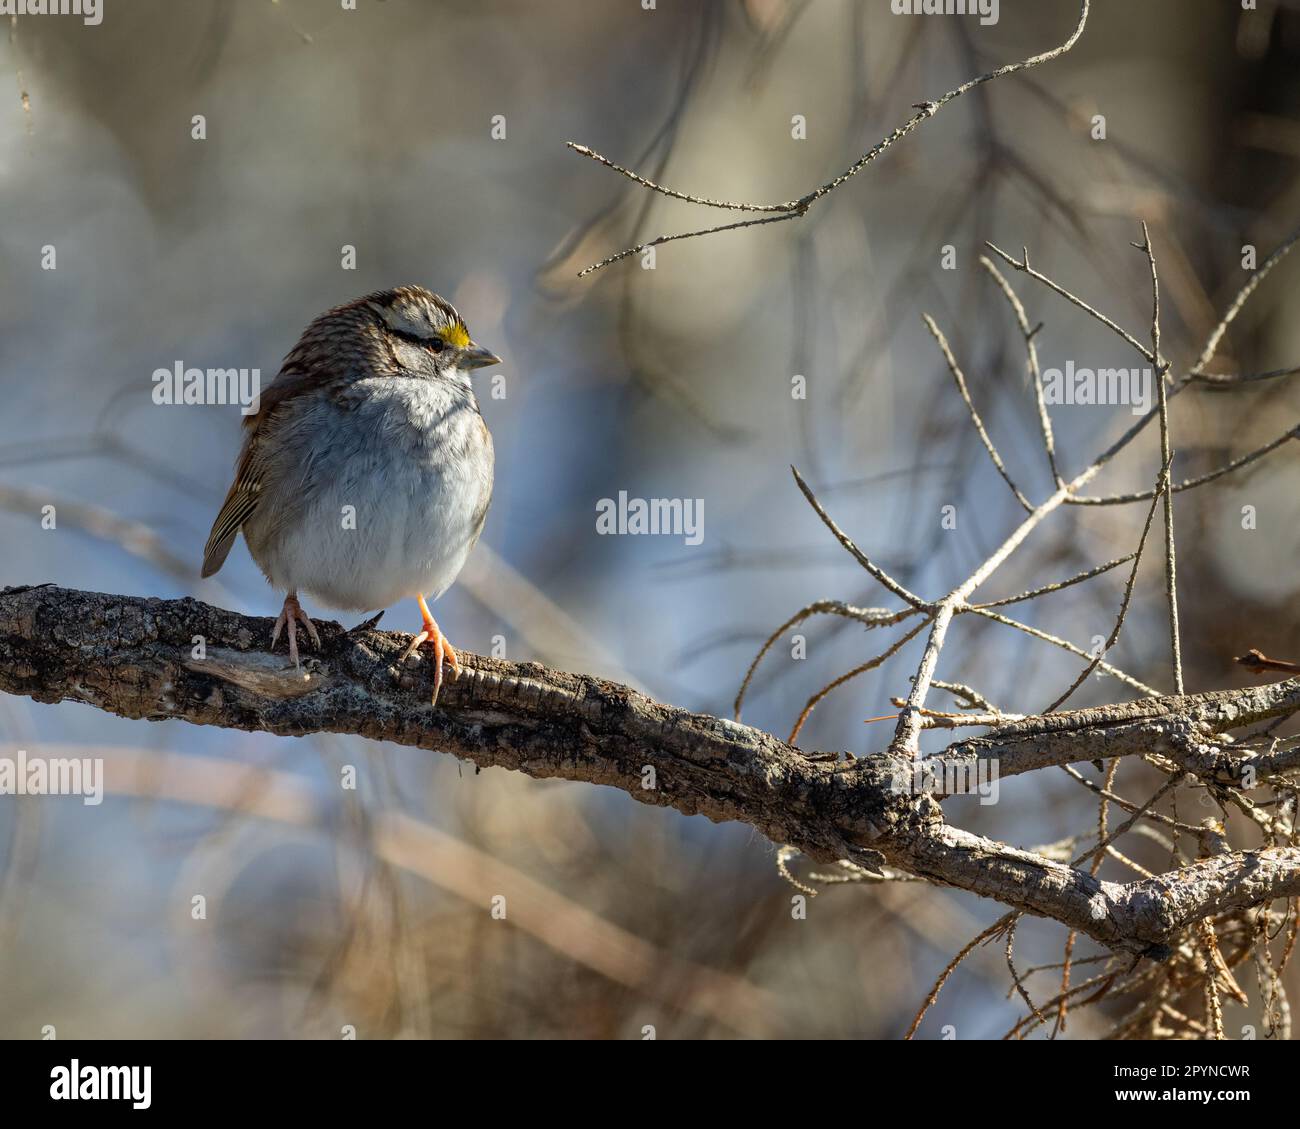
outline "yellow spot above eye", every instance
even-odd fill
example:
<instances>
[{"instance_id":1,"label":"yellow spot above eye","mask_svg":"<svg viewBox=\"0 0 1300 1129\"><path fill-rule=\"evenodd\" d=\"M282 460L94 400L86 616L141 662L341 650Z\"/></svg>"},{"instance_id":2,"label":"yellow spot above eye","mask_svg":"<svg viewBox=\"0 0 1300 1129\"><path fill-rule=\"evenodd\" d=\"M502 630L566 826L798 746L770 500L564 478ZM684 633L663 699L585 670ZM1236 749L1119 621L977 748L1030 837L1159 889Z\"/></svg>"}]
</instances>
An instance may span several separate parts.
<instances>
[{"instance_id":1,"label":"yellow spot above eye","mask_svg":"<svg viewBox=\"0 0 1300 1129\"><path fill-rule=\"evenodd\" d=\"M466 326L460 322L439 330L440 336L450 345L457 348L465 348L470 344L470 338Z\"/></svg>"}]
</instances>

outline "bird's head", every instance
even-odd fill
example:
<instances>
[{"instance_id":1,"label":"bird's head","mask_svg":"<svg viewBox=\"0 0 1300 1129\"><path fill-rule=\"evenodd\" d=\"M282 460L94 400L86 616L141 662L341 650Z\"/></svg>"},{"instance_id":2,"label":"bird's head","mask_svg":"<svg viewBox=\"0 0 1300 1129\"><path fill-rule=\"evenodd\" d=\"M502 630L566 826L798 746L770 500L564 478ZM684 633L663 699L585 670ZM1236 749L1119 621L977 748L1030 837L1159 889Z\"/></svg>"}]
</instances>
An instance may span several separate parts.
<instances>
[{"instance_id":1,"label":"bird's head","mask_svg":"<svg viewBox=\"0 0 1300 1129\"><path fill-rule=\"evenodd\" d=\"M498 356L473 341L463 320L452 305L437 295L419 286L402 286L389 290L376 292L355 303L373 317L385 347L398 367L414 376L467 378L471 370L502 363Z\"/></svg>"}]
</instances>

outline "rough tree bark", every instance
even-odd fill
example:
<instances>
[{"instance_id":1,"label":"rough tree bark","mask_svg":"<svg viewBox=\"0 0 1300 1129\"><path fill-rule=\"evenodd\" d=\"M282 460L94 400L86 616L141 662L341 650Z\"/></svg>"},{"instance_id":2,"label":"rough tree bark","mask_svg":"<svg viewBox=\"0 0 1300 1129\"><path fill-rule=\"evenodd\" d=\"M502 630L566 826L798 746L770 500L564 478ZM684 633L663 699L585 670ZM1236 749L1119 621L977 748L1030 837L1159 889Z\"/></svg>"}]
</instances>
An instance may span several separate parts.
<instances>
[{"instance_id":1,"label":"rough tree bark","mask_svg":"<svg viewBox=\"0 0 1300 1129\"><path fill-rule=\"evenodd\" d=\"M438 709L428 706L428 660L414 658L400 674L393 667L409 636L320 622L322 650L298 672L265 649L273 620L240 615L195 601L106 595L45 585L0 590L0 690L45 702L78 701L130 719L172 720L297 736L325 730L451 753L479 765L617 787L638 800L721 821L738 820L821 861L846 860L871 869L885 864L937 883L969 890L1025 912L1057 920L1114 949L1162 959L1182 930L1211 914L1300 894L1300 850L1288 847L1217 853L1195 864L1129 884L1102 881L1079 869L947 825L941 806L945 773L937 772L934 790L915 791L914 761L885 752L859 758L832 752L809 753L749 726L664 705L618 683L462 653L463 674L445 685ZM953 744L933 761L937 768L995 758L1001 776L1103 757L1144 755L1193 774L1212 787L1239 786L1247 769L1259 781L1297 767L1297 752L1252 756L1235 751L1226 730L1300 710L1300 678L1268 686L1158 698L1031 718Z\"/></svg>"}]
</instances>

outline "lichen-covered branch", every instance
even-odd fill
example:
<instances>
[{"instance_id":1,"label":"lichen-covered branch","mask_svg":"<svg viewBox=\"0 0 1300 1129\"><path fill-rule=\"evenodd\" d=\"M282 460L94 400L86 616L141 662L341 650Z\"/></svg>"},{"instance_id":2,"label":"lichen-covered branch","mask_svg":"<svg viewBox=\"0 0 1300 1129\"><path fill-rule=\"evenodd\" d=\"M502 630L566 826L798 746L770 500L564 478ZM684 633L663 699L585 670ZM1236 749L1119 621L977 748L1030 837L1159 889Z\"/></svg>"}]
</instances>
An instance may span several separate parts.
<instances>
[{"instance_id":1,"label":"lichen-covered branch","mask_svg":"<svg viewBox=\"0 0 1300 1129\"><path fill-rule=\"evenodd\" d=\"M438 709L428 706L428 661L415 659L399 674L393 665L408 641L405 635L320 622L322 650L298 672L265 649L272 621L217 609L201 602L109 595L43 585L0 590L0 690L46 702L79 701L127 718L172 720L297 736L328 730L452 753L476 764L617 787L639 800L714 819L741 821L820 860L892 867L1061 922L1115 949L1161 958L1181 932L1209 914L1300 893L1300 850L1290 847L1228 853L1131 884L1104 882L1082 870L948 826L935 793L914 788L916 761L886 753L857 759L837 753L808 753L749 726L668 706L617 683L462 653L463 674L445 685ZM999 756L1012 772L1078 760L1159 752L1189 772L1234 781L1242 759L1211 740L1231 728L1300 710L1300 679L1269 686L1139 701L1030 718L949 749L950 759ZM1290 770L1292 758L1272 758L1264 772Z\"/></svg>"}]
</instances>

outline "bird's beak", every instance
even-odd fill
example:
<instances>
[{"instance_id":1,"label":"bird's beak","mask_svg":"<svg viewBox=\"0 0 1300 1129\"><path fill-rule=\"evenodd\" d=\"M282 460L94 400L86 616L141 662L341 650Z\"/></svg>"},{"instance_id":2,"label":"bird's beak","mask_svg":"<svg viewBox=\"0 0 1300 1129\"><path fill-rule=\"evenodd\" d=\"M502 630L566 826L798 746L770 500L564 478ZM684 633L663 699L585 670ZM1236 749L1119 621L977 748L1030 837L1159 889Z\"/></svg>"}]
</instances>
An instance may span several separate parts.
<instances>
[{"instance_id":1,"label":"bird's beak","mask_svg":"<svg viewBox=\"0 0 1300 1129\"><path fill-rule=\"evenodd\" d=\"M501 364L502 359L487 349L472 343L463 355L463 361L468 368L473 369Z\"/></svg>"}]
</instances>

